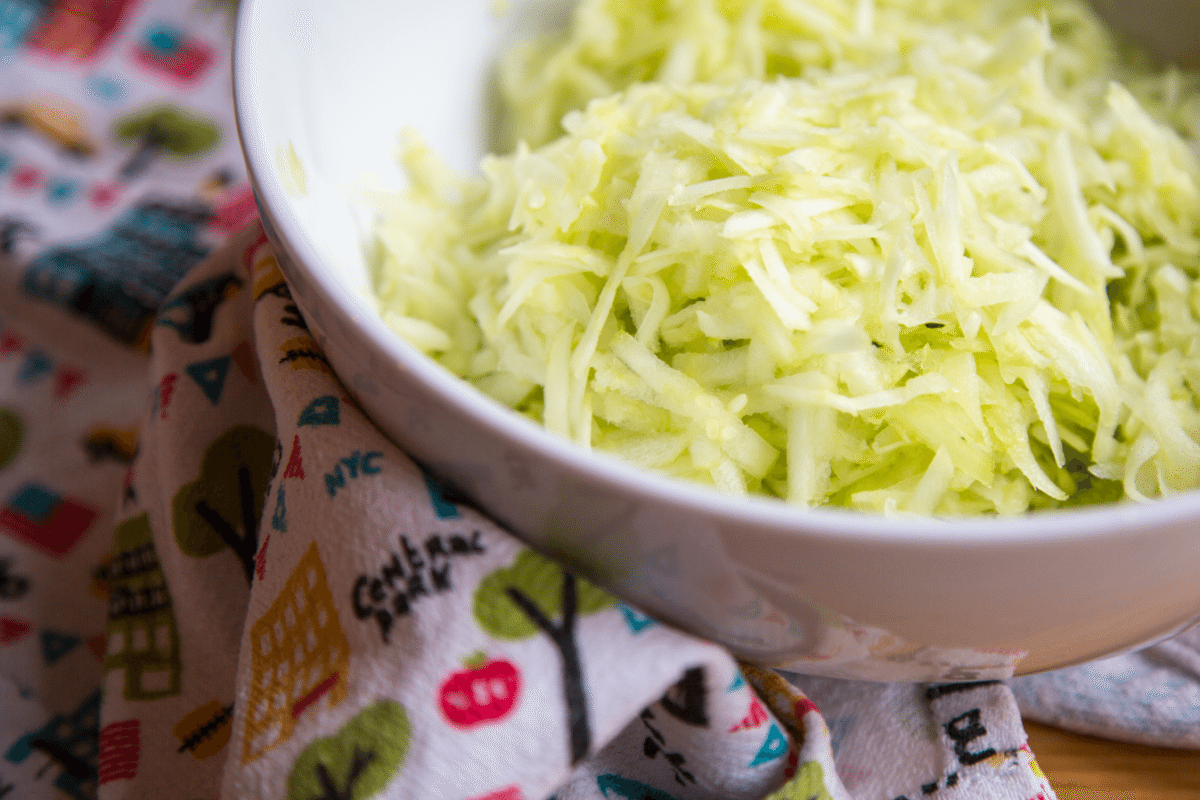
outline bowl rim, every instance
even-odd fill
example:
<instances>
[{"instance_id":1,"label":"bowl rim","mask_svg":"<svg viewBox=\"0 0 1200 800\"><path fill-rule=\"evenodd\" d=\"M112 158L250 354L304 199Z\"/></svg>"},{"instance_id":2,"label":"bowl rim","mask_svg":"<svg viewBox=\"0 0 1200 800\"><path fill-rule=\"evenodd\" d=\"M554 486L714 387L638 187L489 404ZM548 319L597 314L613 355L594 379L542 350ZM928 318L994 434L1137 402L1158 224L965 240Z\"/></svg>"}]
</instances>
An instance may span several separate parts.
<instances>
[{"instance_id":1,"label":"bowl rim","mask_svg":"<svg viewBox=\"0 0 1200 800\"><path fill-rule=\"evenodd\" d=\"M263 66L258 56L260 39L270 32L256 22L262 5L283 0L242 0L236 15L232 53L232 79L236 129L260 212L283 247L295 255L295 268L303 270L312 290L337 311L381 359L394 359L457 412L476 419L515 447L528 449L568 473L657 504L690 509L712 518L808 538L844 542L885 543L898 547L958 547L1029 546L1139 536L1146 531L1189 524L1200 534L1200 489L1140 504L1130 500L1081 508L1043 510L1005 516L930 517L911 515L887 516L837 507L802 508L767 495L730 496L708 487L634 467L610 455L585 449L545 430L542 426L493 400L404 341L343 284L325 279L325 273L308 266L323 263L318 246L292 207L290 196L276 173L252 83Z\"/></svg>"}]
</instances>

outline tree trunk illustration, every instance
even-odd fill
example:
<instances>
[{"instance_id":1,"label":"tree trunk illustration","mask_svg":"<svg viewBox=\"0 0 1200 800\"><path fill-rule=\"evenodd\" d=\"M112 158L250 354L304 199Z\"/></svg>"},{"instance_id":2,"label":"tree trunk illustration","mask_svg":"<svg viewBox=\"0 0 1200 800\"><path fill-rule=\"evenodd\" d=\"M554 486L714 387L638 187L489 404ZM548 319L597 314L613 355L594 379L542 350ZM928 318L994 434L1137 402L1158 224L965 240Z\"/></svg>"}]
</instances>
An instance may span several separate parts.
<instances>
[{"instance_id":1,"label":"tree trunk illustration","mask_svg":"<svg viewBox=\"0 0 1200 800\"><path fill-rule=\"evenodd\" d=\"M576 599L576 579L571 573L564 573L562 582L561 621L557 626L548 618L536 604L516 587L511 586L505 591L512 600L554 643L560 651L564 699L566 705L571 756L571 763L575 764L587 754L590 746L590 730L586 695L584 691L580 659L575 637Z\"/></svg>"},{"instance_id":2,"label":"tree trunk illustration","mask_svg":"<svg viewBox=\"0 0 1200 800\"><path fill-rule=\"evenodd\" d=\"M159 137L149 133L141 139L133 153L118 172L120 178L127 181L141 175L159 156L163 148Z\"/></svg>"},{"instance_id":3,"label":"tree trunk illustration","mask_svg":"<svg viewBox=\"0 0 1200 800\"><path fill-rule=\"evenodd\" d=\"M511 565L492 572L481 583L474 594L474 614L482 629L500 638L519 639L542 633L548 636L560 654L563 694L566 708L568 743L571 764L577 763L587 755L591 746L590 724L584 671L576 633L576 624L579 617L616 604L612 597L532 551L524 549Z\"/></svg>"},{"instance_id":4,"label":"tree trunk illustration","mask_svg":"<svg viewBox=\"0 0 1200 800\"><path fill-rule=\"evenodd\" d=\"M255 555L257 551L257 499L251 484L249 469L243 465L237 469L238 491L244 535L239 535L236 529L214 508L205 499L198 500L195 504L195 510L204 519L239 558L246 574L247 582L251 582L255 565Z\"/></svg>"},{"instance_id":5,"label":"tree trunk illustration","mask_svg":"<svg viewBox=\"0 0 1200 800\"><path fill-rule=\"evenodd\" d=\"M367 768L375 759L375 753L371 751L364 751L355 745L344 786L337 787L325 764L321 763L316 766L315 772L323 791L321 796L313 800L356 800L355 787L365 772Z\"/></svg>"},{"instance_id":6,"label":"tree trunk illustration","mask_svg":"<svg viewBox=\"0 0 1200 800\"><path fill-rule=\"evenodd\" d=\"M172 528L181 552L193 557L205 557L229 548L237 557L248 582L252 580L258 543L258 525L270 479L275 442L272 435L251 426L235 426L220 436L206 449L197 479L181 487L172 500Z\"/></svg>"}]
</instances>

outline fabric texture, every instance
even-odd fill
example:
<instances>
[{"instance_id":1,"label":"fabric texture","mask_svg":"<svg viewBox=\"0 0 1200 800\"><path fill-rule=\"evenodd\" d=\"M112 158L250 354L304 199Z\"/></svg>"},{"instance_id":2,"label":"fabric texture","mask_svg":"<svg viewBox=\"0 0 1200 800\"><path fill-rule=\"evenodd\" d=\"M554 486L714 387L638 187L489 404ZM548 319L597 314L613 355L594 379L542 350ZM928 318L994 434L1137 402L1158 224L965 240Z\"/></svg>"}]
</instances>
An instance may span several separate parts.
<instances>
[{"instance_id":1,"label":"fabric texture","mask_svg":"<svg viewBox=\"0 0 1200 800\"><path fill-rule=\"evenodd\" d=\"M1049 800L1053 794L1027 746L1020 715L1117 738L1194 748L1199 681L1195 632L1141 653L1013 682L925 686L850 682L779 674L736 662L721 648L658 623L544 558L441 488L371 425L332 373L293 301L262 233L237 144L229 92L230 3L209 0L0 0L0 709L0 798L294 798L443 797L475 800L756 798Z\"/></svg>"},{"instance_id":2,"label":"fabric texture","mask_svg":"<svg viewBox=\"0 0 1200 800\"><path fill-rule=\"evenodd\" d=\"M159 385L116 527L115 559L139 551L138 566L157 563L163 605L118 618L111 609L100 742L102 763L110 732L137 731L141 750L111 782L128 782L138 796L169 796L188 777L198 793L228 797L318 797L331 785L343 796L368 796L386 787L396 796L548 797L579 767L571 796L592 797L610 781L682 785L693 796L764 795L783 783L790 740L777 720L763 711L730 657L718 648L656 624L538 555L468 507L456 504L370 424L333 376L288 292L260 228L239 235L181 284L172 297L187 298L223 287L208 338L182 337L168 316L152 332L150 370ZM638 769L587 774L586 758L624 730L635 740ZM606 756L632 749L615 741ZM148 662L147 649L167 657ZM102 796L110 793L101 769Z\"/></svg>"},{"instance_id":3,"label":"fabric texture","mask_svg":"<svg viewBox=\"0 0 1200 800\"><path fill-rule=\"evenodd\" d=\"M1194 749L1200 748L1200 628L1194 628L1169 640L1140 651L1053 672L1012 680L1011 685L1020 708L1026 718L1096 736L1142 744Z\"/></svg>"}]
</instances>

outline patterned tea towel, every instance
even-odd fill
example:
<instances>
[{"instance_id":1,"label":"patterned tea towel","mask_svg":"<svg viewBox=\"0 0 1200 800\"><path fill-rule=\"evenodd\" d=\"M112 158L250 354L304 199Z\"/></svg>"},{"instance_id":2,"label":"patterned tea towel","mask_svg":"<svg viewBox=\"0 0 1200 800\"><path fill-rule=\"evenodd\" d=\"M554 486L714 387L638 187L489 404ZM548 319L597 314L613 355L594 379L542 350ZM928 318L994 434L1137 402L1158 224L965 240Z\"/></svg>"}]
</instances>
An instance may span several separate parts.
<instances>
[{"instance_id":1,"label":"patterned tea towel","mask_svg":"<svg viewBox=\"0 0 1200 800\"><path fill-rule=\"evenodd\" d=\"M1035 800L1054 797L1026 744L1020 711L1070 727L1161 744L1198 747L1195 634L1132 656L1006 684L890 685L780 675L735 663L722 648L663 626L532 552L475 510L452 501L364 418L309 335L263 238L234 133L229 87L230 10L223 0L0 0L0 798L292 799L445 797L472 800L760 798Z\"/></svg>"},{"instance_id":2,"label":"patterned tea towel","mask_svg":"<svg viewBox=\"0 0 1200 800\"><path fill-rule=\"evenodd\" d=\"M1154 746L1200 749L1200 628L1194 628L1167 641L1140 651L1054 672L1016 679L1010 683L1025 718L1096 736Z\"/></svg>"},{"instance_id":3,"label":"patterned tea towel","mask_svg":"<svg viewBox=\"0 0 1200 800\"><path fill-rule=\"evenodd\" d=\"M233 236L171 291L153 324L144 375L130 374L128 386L103 386L101 361L59 346L69 312L25 302L4 310L5 376L25 393L30 442L18 441L5 474L18 476L0 521L10 545L8 584L17 588L9 636L14 657L5 690L23 713L2 747L4 778L23 797L50 784L69 796L160 798L492 798L760 798L892 798L938 792L940 797L1025 800L1052 795L1032 760L1011 693L1002 683L900 686L811 681L811 699L777 674L737 663L719 647L665 627L537 555L476 511L454 501L368 422L333 374L291 296L257 224ZM137 449L108 506L74 488L65 462L87 458L78 440L53 435L68 411L94 413L102 393L126 399L105 409L106 421L142 410ZM107 626L101 636L49 606L98 606L106 596ZM50 675L70 663L77 681L102 669L98 687L67 688ZM73 583L56 576L87 547L94 561ZM30 420L35 392L62 416ZM56 449L62 468L37 465L36 454ZM67 392L60 374L72 368L84 376ZM34 435L56 448L32 449Z\"/></svg>"}]
</instances>

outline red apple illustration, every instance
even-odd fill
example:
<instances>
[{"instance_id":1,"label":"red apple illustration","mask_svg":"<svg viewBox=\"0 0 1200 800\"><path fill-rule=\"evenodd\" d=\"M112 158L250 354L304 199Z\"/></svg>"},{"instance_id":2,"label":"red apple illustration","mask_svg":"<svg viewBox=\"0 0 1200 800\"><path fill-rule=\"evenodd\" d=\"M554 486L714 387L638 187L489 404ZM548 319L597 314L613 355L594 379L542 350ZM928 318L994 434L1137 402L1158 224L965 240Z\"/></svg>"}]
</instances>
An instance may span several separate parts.
<instances>
[{"instance_id":1,"label":"red apple illustration","mask_svg":"<svg viewBox=\"0 0 1200 800\"><path fill-rule=\"evenodd\" d=\"M512 663L504 659L488 660L485 654L481 652L473 655L464 662L465 669L451 673L440 686L439 700L442 713L451 724L465 728L499 720L509 714L517 700L521 684L520 673Z\"/></svg>"}]
</instances>

